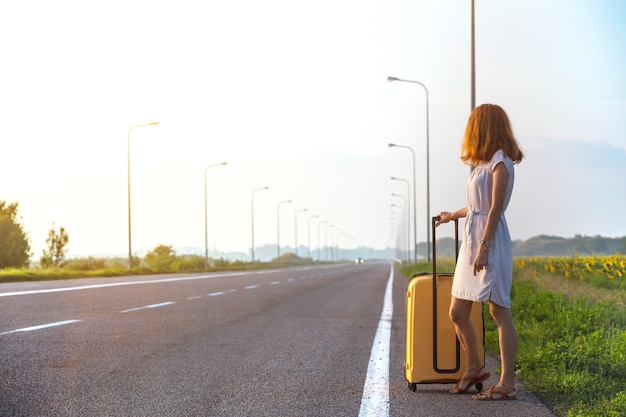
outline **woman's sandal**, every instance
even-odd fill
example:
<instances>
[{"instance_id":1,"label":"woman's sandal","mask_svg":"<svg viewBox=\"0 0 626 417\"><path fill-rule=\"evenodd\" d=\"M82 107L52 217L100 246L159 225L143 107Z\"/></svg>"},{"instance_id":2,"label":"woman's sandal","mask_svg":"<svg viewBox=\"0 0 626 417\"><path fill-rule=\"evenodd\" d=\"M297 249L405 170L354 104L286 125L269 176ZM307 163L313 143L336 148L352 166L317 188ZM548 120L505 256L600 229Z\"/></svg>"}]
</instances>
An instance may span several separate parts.
<instances>
[{"instance_id":1,"label":"woman's sandal","mask_svg":"<svg viewBox=\"0 0 626 417\"><path fill-rule=\"evenodd\" d=\"M506 400L515 400L517 397L517 390L514 388L493 387L488 390L472 396L473 400L483 401Z\"/></svg>"},{"instance_id":2,"label":"woman's sandal","mask_svg":"<svg viewBox=\"0 0 626 417\"><path fill-rule=\"evenodd\" d=\"M462 394L468 391L472 386L480 384L480 388L476 387L480 391L482 387L482 382L486 380L490 377L490 373L488 372L483 373L485 374L479 375L478 374L473 377L467 378L462 378L450 391L451 394ZM465 384L465 388L461 387Z\"/></svg>"}]
</instances>

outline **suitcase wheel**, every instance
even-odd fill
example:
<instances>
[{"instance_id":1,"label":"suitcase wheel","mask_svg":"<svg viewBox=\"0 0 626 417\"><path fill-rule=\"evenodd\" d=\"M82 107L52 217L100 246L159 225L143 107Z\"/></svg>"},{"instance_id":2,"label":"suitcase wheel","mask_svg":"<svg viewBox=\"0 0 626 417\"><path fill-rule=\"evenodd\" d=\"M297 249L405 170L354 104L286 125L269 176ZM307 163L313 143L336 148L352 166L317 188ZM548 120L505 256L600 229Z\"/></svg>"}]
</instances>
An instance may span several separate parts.
<instances>
[{"instance_id":1,"label":"suitcase wheel","mask_svg":"<svg viewBox=\"0 0 626 417\"><path fill-rule=\"evenodd\" d=\"M417 384L415 383L408 383L408 387L412 392L416 392Z\"/></svg>"},{"instance_id":2,"label":"suitcase wheel","mask_svg":"<svg viewBox=\"0 0 626 417\"><path fill-rule=\"evenodd\" d=\"M478 391L481 392L483 391L483 383L481 382L477 382L475 386Z\"/></svg>"}]
</instances>

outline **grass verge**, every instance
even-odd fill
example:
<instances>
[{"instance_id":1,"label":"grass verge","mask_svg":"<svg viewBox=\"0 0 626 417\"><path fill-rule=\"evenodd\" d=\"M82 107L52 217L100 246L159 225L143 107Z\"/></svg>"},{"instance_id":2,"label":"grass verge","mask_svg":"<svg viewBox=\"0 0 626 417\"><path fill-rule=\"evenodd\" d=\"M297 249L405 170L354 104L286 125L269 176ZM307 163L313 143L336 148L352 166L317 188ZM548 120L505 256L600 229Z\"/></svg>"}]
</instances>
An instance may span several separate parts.
<instances>
[{"instance_id":1,"label":"grass verge","mask_svg":"<svg viewBox=\"0 0 626 417\"><path fill-rule=\"evenodd\" d=\"M145 266L135 267L131 269L118 263L114 263L110 266L104 266L93 269L52 268L42 269L20 268L6 268L0 270L0 283L53 280L125 276L136 275L169 274L204 273L265 269L288 267L307 265L311 265L311 262L258 262L253 264L246 262L226 262L228 263L217 264L208 268L199 267L176 270L156 270ZM318 264L327 264L325 263L315 263Z\"/></svg>"},{"instance_id":2,"label":"grass verge","mask_svg":"<svg viewBox=\"0 0 626 417\"><path fill-rule=\"evenodd\" d=\"M572 279L545 274L529 274L522 269L516 267L512 295L512 308L518 333L517 375L520 380L559 416L575 417L626 416L626 312L619 301L625 296L624 290L605 290L580 282L578 289L573 289ZM496 327L486 311L486 348L492 354L497 356L499 352ZM408 277L418 272L431 272L430 265L426 263L401 267L403 274ZM438 265L438 270L450 270L442 260Z\"/></svg>"}]
</instances>

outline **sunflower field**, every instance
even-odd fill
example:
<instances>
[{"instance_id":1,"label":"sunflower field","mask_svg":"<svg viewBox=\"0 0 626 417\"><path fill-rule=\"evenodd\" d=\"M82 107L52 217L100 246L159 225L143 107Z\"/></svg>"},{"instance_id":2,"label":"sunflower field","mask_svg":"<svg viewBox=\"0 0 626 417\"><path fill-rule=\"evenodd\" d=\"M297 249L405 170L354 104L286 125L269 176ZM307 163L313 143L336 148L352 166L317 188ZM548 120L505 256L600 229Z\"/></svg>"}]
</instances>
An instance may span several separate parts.
<instances>
[{"instance_id":1,"label":"sunflower field","mask_svg":"<svg viewBox=\"0 0 626 417\"><path fill-rule=\"evenodd\" d=\"M615 255L611 256L588 256L566 257L550 257L514 258L514 270L521 272L530 273L538 276L547 274L555 276L560 276L575 280L586 282L596 287L608 289L626 289L626 255Z\"/></svg>"}]
</instances>

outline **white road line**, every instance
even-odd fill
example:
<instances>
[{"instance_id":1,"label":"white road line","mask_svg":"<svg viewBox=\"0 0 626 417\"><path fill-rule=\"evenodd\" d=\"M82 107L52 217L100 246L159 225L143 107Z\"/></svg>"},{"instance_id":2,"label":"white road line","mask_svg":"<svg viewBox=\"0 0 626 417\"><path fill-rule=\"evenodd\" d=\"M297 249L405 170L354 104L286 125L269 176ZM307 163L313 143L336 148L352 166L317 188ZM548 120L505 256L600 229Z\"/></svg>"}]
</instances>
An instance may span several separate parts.
<instances>
[{"instance_id":1,"label":"white road line","mask_svg":"<svg viewBox=\"0 0 626 417\"><path fill-rule=\"evenodd\" d=\"M167 302L165 302L134 308L129 309L120 311L122 313L132 312L144 309L147 309L156 308L168 305L175 304L175 302L171 301Z\"/></svg>"},{"instance_id":2,"label":"white road line","mask_svg":"<svg viewBox=\"0 0 626 417\"><path fill-rule=\"evenodd\" d=\"M187 300L193 300L200 299L203 297L199 296L191 296L193 297L188 297Z\"/></svg>"},{"instance_id":3,"label":"white road line","mask_svg":"<svg viewBox=\"0 0 626 417\"><path fill-rule=\"evenodd\" d=\"M367 372L366 380L364 386L359 417L388 417L390 408L389 399L389 370L391 329L393 313L393 300L392 296L393 278L393 266L392 266L385 293L383 307L377 330L373 344Z\"/></svg>"},{"instance_id":4,"label":"white road line","mask_svg":"<svg viewBox=\"0 0 626 417\"><path fill-rule=\"evenodd\" d=\"M43 329L46 328L59 326L73 323L78 322L82 320L67 320L63 321L51 323L23 328L5 332L0 333L0 335L4 335L9 334L20 332L25 332Z\"/></svg>"},{"instance_id":5,"label":"white road line","mask_svg":"<svg viewBox=\"0 0 626 417\"><path fill-rule=\"evenodd\" d=\"M234 272L230 273L182 277L177 277L139 281L130 281L113 283L99 284L94 284L81 286L57 288L30 290L8 292L0 293L0 297L5 297L21 295L26 295L48 293L94 289L120 286L153 284L158 283L164 283L182 281L205 279L209 279L221 277L245 275L245 272Z\"/></svg>"},{"instance_id":6,"label":"white road line","mask_svg":"<svg viewBox=\"0 0 626 417\"><path fill-rule=\"evenodd\" d=\"M221 291L220 292L216 292L208 294L206 295L210 297L217 296L225 294L225 292Z\"/></svg>"},{"instance_id":7,"label":"white road line","mask_svg":"<svg viewBox=\"0 0 626 417\"><path fill-rule=\"evenodd\" d=\"M252 285L244 287L244 289L253 289L258 287L261 285Z\"/></svg>"},{"instance_id":8,"label":"white road line","mask_svg":"<svg viewBox=\"0 0 626 417\"><path fill-rule=\"evenodd\" d=\"M280 284L280 281L274 281L269 284L270 285L276 285Z\"/></svg>"}]
</instances>

